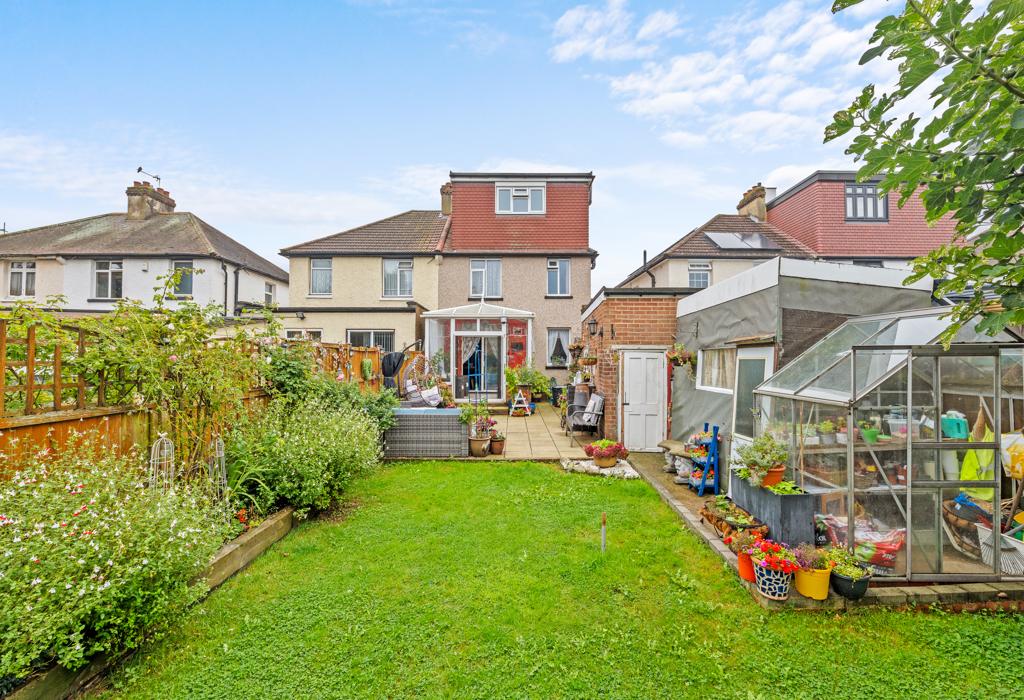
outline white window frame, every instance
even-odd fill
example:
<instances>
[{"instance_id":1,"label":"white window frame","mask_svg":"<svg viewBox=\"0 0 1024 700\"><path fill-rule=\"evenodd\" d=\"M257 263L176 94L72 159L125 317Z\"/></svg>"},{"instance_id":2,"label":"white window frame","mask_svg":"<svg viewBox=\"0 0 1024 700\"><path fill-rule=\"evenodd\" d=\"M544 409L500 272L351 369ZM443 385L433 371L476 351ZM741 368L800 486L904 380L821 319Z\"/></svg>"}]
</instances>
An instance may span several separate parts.
<instances>
[{"instance_id":1,"label":"white window frame","mask_svg":"<svg viewBox=\"0 0 1024 700\"><path fill-rule=\"evenodd\" d=\"M321 342L322 340L323 333L322 329L314 328L302 329L285 329L285 338L288 340L305 340L317 342ZM316 337L313 337L315 333Z\"/></svg>"},{"instance_id":2,"label":"white window frame","mask_svg":"<svg viewBox=\"0 0 1024 700\"><path fill-rule=\"evenodd\" d=\"M712 278L712 267L711 263L704 261L692 261L688 263L688 287L693 288L706 288L711 286ZM692 283L694 273L699 274L705 274L707 278L707 284L703 286L697 286Z\"/></svg>"},{"instance_id":3,"label":"white window frame","mask_svg":"<svg viewBox=\"0 0 1024 700\"><path fill-rule=\"evenodd\" d=\"M716 347L698 350L698 354L695 383L698 390L706 391L731 395L734 393L735 385L736 355L738 349L734 347ZM733 355L732 363L730 363L733 375L733 387L728 389L720 387L707 385L703 384L703 375L704 363L706 359L705 353L715 351L732 351Z\"/></svg>"},{"instance_id":4,"label":"white window frame","mask_svg":"<svg viewBox=\"0 0 1024 700\"><path fill-rule=\"evenodd\" d=\"M265 280L264 293L264 303L266 306L270 306L276 303L276 291L277 287L275 283L267 282Z\"/></svg>"},{"instance_id":5,"label":"white window frame","mask_svg":"<svg viewBox=\"0 0 1024 700\"><path fill-rule=\"evenodd\" d=\"M391 350L385 350L382 348L382 352L393 352L395 347L395 329L346 329L346 342L351 345L352 343L351 335L354 333L369 333L371 342L368 347L382 347L376 341L378 334L389 334L391 337Z\"/></svg>"},{"instance_id":6,"label":"white window frame","mask_svg":"<svg viewBox=\"0 0 1024 700\"><path fill-rule=\"evenodd\" d=\"M7 296L13 298L35 297L37 277L37 266L35 260L12 260L8 266L8 273ZM20 281L17 293L12 291L12 286L16 274ZM28 287L27 282L30 275L32 279L32 293L28 294L26 291Z\"/></svg>"},{"instance_id":7,"label":"white window frame","mask_svg":"<svg viewBox=\"0 0 1024 700\"><path fill-rule=\"evenodd\" d=\"M888 195L878 195L878 185L874 183L851 183L845 183L844 192L844 214L846 222L867 222L884 223L888 222ZM865 210L870 209L874 211L873 215L862 214L858 213L858 202ZM874 200L873 206L868 204Z\"/></svg>"},{"instance_id":8,"label":"white window frame","mask_svg":"<svg viewBox=\"0 0 1024 700\"><path fill-rule=\"evenodd\" d=\"M414 279L414 261L410 258L386 258L382 260L382 298L387 299L409 299L413 297ZM388 273L387 268L389 263L393 263L396 265L395 270L397 277L396 283L397 293L389 294L387 290L386 278ZM409 285L407 293L403 293L401 285L402 271L408 271L408 277Z\"/></svg>"},{"instance_id":9,"label":"white window frame","mask_svg":"<svg viewBox=\"0 0 1024 700\"><path fill-rule=\"evenodd\" d=\"M333 292L333 259L329 257L311 257L309 260L309 296L316 297L330 297ZM326 292L318 292L313 290L314 269L319 270L328 270L330 274L328 276L328 287ZM327 261L326 267L315 267L313 263Z\"/></svg>"},{"instance_id":10,"label":"white window frame","mask_svg":"<svg viewBox=\"0 0 1024 700\"><path fill-rule=\"evenodd\" d=\"M92 278L93 282L92 289L94 299L103 300L116 300L124 298L124 265L123 260L113 259L109 260L94 260L92 266ZM111 296L113 284L113 272L119 272L121 280L121 296ZM108 296L103 296L99 295L99 278L101 274L107 276L107 284ZM110 266L116 264L121 266L114 271ZM107 269L101 269L99 265L106 265Z\"/></svg>"},{"instance_id":11,"label":"white window frame","mask_svg":"<svg viewBox=\"0 0 1024 700\"><path fill-rule=\"evenodd\" d=\"M546 268L546 296L553 297L571 297L571 260L568 258L548 258ZM564 276L564 293L556 289L553 293L550 286L550 270L556 270L560 272L556 278L557 282L561 283L561 266L564 262L565 275ZM555 286L561 286L560 284Z\"/></svg>"},{"instance_id":12,"label":"white window frame","mask_svg":"<svg viewBox=\"0 0 1024 700\"><path fill-rule=\"evenodd\" d=\"M184 298L190 298L194 295L195 270L194 261L190 259L173 259L170 267L172 275L180 269L187 269L188 273L183 273L181 280L188 279L190 289L186 292L180 291L178 285L174 286L173 293L175 297Z\"/></svg>"},{"instance_id":13,"label":"white window frame","mask_svg":"<svg viewBox=\"0 0 1024 700\"><path fill-rule=\"evenodd\" d=\"M499 258L472 258L470 261L469 297L475 299L481 298L481 294L486 299L498 299L502 297L502 260ZM488 269L491 263L497 263L497 294L487 294L488 283ZM474 292L473 278L476 273L480 273L481 279L481 288L479 292Z\"/></svg>"},{"instance_id":14,"label":"white window frame","mask_svg":"<svg viewBox=\"0 0 1024 700\"><path fill-rule=\"evenodd\" d=\"M499 215L525 216L546 214L546 182L497 182L495 186L495 213ZM504 210L501 206L501 195L503 191L509 191L509 208ZM515 199L525 197L526 211L515 211ZM540 208L534 208L534 196L539 192L540 202Z\"/></svg>"}]
</instances>

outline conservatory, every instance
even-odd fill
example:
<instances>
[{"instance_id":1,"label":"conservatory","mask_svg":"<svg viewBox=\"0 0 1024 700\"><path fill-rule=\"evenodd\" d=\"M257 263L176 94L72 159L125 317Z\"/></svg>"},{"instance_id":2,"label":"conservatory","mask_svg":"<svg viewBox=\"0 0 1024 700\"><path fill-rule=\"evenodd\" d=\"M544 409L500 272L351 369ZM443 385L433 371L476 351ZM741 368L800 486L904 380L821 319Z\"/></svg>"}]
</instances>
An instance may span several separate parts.
<instances>
[{"instance_id":1,"label":"conservatory","mask_svg":"<svg viewBox=\"0 0 1024 700\"><path fill-rule=\"evenodd\" d=\"M1024 543L1021 539L1020 495L1024 466L1024 343L1008 331L992 337L977 333L970 323L945 350L939 337L949 324L942 316L948 308L851 318L755 389L755 412L759 435L767 432L788 445L787 478L811 497L816 543L851 547L876 576L918 581L983 581L1024 577Z\"/></svg>"},{"instance_id":2,"label":"conservatory","mask_svg":"<svg viewBox=\"0 0 1024 700\"><path fill-rule=\"evenodd\" d=\"M456 400L471 400L505 401L504 370L506 366L517 367L525 363L532 355L532 331L534 313L480 302L467 305L422 313L426 326L424 350L434 369L453 385Z\"/></svg>"}]
</instances>

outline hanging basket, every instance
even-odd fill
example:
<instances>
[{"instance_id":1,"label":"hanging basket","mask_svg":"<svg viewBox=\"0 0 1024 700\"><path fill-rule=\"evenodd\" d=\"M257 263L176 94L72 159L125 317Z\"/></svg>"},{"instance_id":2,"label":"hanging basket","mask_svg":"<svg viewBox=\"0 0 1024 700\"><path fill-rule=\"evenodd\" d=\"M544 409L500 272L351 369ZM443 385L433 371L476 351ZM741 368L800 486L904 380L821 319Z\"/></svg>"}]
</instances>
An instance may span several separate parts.
<instances>
[{"instance_id":1,"label":"hanging basket","mask_svg":"<svg viewBox=\"0 0 1024 700\"><path fill-rule=\"evenodd\" d=\"M759 592L765 597L769 599L783 601L788 599L792 575L784 572L763 567L755 563L754 566L756 582Z\"/></svg>"}]
</instances>

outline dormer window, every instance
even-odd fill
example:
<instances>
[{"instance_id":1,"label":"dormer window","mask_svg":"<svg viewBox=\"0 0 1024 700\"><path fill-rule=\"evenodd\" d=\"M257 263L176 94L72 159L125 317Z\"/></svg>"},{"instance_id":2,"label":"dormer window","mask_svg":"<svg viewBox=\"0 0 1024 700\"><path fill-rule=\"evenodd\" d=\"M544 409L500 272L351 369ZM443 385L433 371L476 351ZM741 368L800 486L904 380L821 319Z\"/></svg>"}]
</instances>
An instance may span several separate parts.
<instances>
[{"instance_id":1,"label":"dormer window","mask_svg":"<svg viewBox=\"0 0 1024 700\"><path fill-rule=\"evenodd\" d=\"M546 207L546 188L543 184L515 183L498 183L495 190L496 196L495 210L497 214L513 214L517 215L544 214Z\"/></svg>"},{"instance_id":2,"label":"dormer window","mask_svg":"<svg viewBox=\"0 0 1024 700\"><path fill-rule=\"evenodd\" d=\"M847 221L868 221L883 222L888 221L887 196L879 196L877 185L872 184L846 184L845 189L845 208Z\"/></svg>"}]
</instances>

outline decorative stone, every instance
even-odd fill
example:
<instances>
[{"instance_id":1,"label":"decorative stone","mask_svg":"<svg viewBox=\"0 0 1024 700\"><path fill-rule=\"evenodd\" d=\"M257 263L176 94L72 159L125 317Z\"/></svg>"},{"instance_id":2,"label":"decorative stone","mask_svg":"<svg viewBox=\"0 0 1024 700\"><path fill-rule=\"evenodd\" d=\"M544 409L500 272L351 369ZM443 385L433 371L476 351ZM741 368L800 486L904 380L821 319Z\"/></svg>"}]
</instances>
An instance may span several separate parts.
<instances>
[{"instance_id":1,"label":"decorative stone","mask_svg":"<svg viewBox=\"0 0 1024 700\"><path fill-rule=\"evenodd\" d=\"M605 468L601 468L596 465L593 460L562 459L561 464L563 469L568 472L583 473L623 479L636 479L641 478L639 474L627 461L619 459L614 467Z\"/></svg>"}]
</instances>

